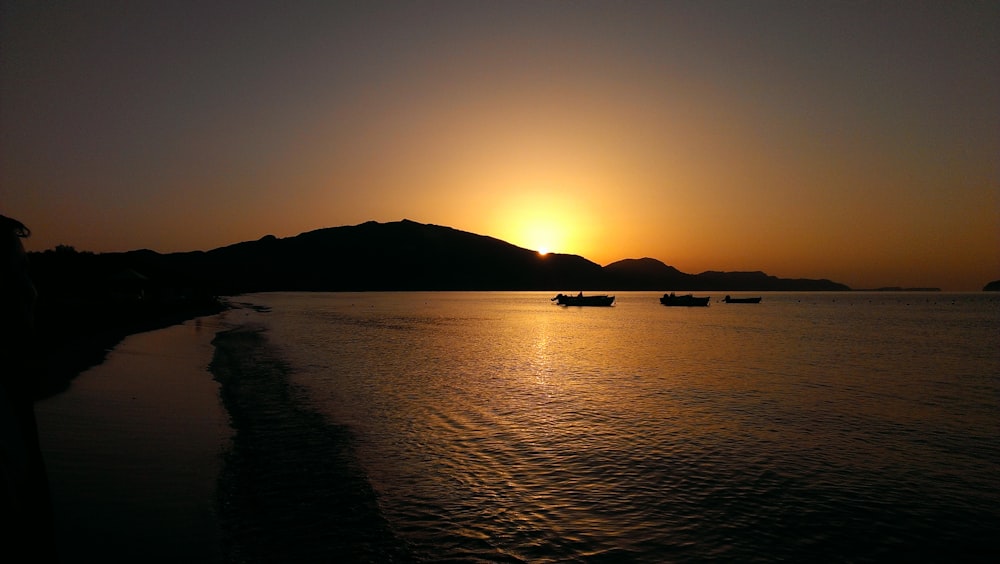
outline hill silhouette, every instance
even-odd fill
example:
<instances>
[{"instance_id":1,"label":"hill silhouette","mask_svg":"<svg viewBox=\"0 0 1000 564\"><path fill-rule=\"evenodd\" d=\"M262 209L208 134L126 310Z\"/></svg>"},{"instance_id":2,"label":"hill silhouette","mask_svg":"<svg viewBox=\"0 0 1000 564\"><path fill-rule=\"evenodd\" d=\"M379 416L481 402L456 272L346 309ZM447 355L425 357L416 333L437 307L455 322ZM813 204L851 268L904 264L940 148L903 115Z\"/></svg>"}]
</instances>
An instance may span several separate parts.
<instances>
[{"instance_id":1,"label":"hill silhouette","mask_svg":"<svg viewBox=\"0 0 1000 564\"><path fill-rule=\"evenodd\" d=\"M849 290L848 286L827 280L782 279L759 272L710 272L687 274L652 258L622 260L603 267L580 256L554 253L545 255L491 237L403 219L397 222L379 223L372 221L357 225L321 229L286 238L271 236L205 251L162 254L147 250L100 254L81 253L60 257L60 253L37 253L33 261L40 264L38 274L59 280L72 280L74 284L122 284L128 282L152 290L222 295L261 291L546 290L589 289L629 290L826 291ZM77 272L64 272L72 261Z\"/></svg>"},{"instance_id":2,"label":"hill silhouette","mask_svg":"<svg viewBox=\"0 0 1000 564\"><path fill-rule=\"evenodd\" d=\"M849 290L847 286L826 280L790 280L769 276L761 272L743 273L708 272L695 275L685 274L654 259L623 260L604 267L577 255L553 253L545 256L494 238L445 227L404 220L387 223L368 222L358 225L321 229L282 239L272 236L203 252L160 255L147 251L125 254L123 266L162 276L181 276L190 286L215 289L219 293L284 290L332 291L493 290L619 289L624 290Z\"/></svg>"},{"instance_id":3,"label":"hill silhouette","mask_svg":"<svg viewBox=\"0 0 1000 564\"><path fill-rule=\"evenodd\" d=\"M77 373L102 361L107 351L128 334L152 329L218 311L226 307L217 297L257 291L567 290L715 290L738 291L850 290L847 286L826 280L788 280L753 272L687 274L652 258L622 260L604 267L577 255L552 253L545 256L497 239L450 228L404 220L387 223L368 222L358 225L321 229L286 238L270 236L210 250L162 254L149 250L109 253L80 252L68 245L29 254L29 267L39 295L36 310L37 357L39 374L37 397L46 397L64 389Z\"/></svg>"},{"instance_id":4,"label":"hill silhouette","mask_svg":"<svg viewBox=\"0 0 1000 564\"><path fill-rule=\"evenodd\" d=\"M555 254L544 256L494 238L442 227L404 220L385 224L369 222L354 226L326 228L282 239L271 236L204 252L155 255L147 251L120 257L130 266L141 272L149 271L182 276L193 286L215 289L223 294L278 290L327 291L488 290L522 290L567 287L590 287L601 282L602 267L576 255Z\"/></svg>"}]
</instances>

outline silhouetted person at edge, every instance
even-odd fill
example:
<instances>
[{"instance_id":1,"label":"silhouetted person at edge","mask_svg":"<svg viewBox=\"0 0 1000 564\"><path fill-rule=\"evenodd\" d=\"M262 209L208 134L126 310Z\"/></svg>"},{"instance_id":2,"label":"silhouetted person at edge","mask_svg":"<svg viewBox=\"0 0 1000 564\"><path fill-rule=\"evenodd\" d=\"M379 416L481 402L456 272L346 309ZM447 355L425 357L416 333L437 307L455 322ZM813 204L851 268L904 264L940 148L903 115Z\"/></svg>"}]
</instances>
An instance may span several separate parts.
<instances>
[{"instance_id":1,"label":"silhouetted person at edge","mask_svg":"<svg viewBox=\"0 0 1000 564\"><path fill-rule=\"evenodd\" d=\"M36 293L27 270L27 258L21 239L30 235L30 230L17 220L0 215L0 426L0 477L3 481L0 500L3 516L0 520L0 562L54 562L56 552L53 535L52 510L46 473L39 443L34 412L34 394L35 386L28 362L32 339L34 320L33 311Z\"/></svg>"}]
</instances>

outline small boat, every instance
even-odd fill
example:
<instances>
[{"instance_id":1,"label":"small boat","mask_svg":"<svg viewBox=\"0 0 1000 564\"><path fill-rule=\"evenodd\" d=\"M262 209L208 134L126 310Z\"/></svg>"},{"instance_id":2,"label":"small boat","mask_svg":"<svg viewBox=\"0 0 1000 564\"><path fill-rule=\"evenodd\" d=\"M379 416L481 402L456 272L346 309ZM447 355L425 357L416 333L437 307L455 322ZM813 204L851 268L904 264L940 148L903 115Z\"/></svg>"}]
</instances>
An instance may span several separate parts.
<instances>
[{"instance_id":1,"label":"small boat","mask_svg":"<svg viewBox=\"0 0 1000 564\"><path fill-rule=\"evenodd\" d=\"M559 305L568 306L611 306L615 300L615 296L603 295L597 295L585 296L581 293L575 296L560 293L550 300L555 302Z\"/></svg>"},{"instance_id":2,"label":"small boat","mask_svg":"<svg viewBox=\"0 0 1000 564\"><path fill-rule=\"evenodd\" d=\"M760 303L762 298L760 297L734 298L727 294L721 301L725 303Z\"/></svg>"},{"instance_id":3,"label":"small boat","mask_svg":"<svg viewBox=\"0 0 1000 564\"><path fill-rule=\"evenodd\" d=\"M673 293L665 294L660 299L661 304L667 306L684 306L688 307L697 306L709 306L710 297L696 297L690 294L684 295L676 295Z\"/></svg>"}]
</instances>

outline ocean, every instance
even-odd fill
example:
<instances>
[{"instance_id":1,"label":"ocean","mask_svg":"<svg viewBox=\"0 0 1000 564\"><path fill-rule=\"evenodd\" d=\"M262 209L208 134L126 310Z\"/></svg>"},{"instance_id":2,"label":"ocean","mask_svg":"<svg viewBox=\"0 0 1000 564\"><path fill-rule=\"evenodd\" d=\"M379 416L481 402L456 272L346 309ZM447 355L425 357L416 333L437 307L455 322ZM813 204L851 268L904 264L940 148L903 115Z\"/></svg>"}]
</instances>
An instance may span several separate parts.
<instances>
[{"instance_id":1,"label":"ocean","mask_svg":"<svg viewBox=\"0 0 1000 564\"><path fill-rule=\"evenodd\" d=\"M233 297L234 309L199 324L198 347L206 346L205 332L219 333L214 362L219 377L224 338L238 327L255 331L254 352L237 354L258 379L219 378L234 437L217 463L221 533L199 535L201 561L219 561L220 555L202 548L221 537L229 561L324 561L344 560L446 562L774 562L995 561L1000 549L1000 295L984 293L764 293L761 304L724 304L713 292L710 307L663 307L654 292L620 292L613 307L560 307L543 292L428 292L424 293L264 293ZM73 471L57 445L49 449L59 473ZM51 410L40 415L40 430L53 433L59 424ZM208 403L219 399L218 387L207 381L197 392ZM198 438L210 452L219 433L213 431ZM198 430L174 428L173 444ZM168 535L174 545L185 542L173 523ZM370 490L372 502L343 491ZM351 547L391 542L393 549ZM207 426L219 425L209 404ZM362 534L378 526L385 534Z\"/></svg>"},{"instance_id":2,"label":"ocean","mask_svg":"<svg viewBox=\"0 0 1000 564\"><path fill-rule=\"evenodd\" d=\"M245 311L243 322L263 328L268 345L289 365L289 379L310 409L353 433L355 454L377 496L380 511L415 560L536 562L849 561L991 559L1000 553L1000 296L977 293L765 293L761 304L723 304L716 295L708 308L663 307L656 293L619 293L613 308L554 306L548 293L288 293L248 295L239 299L259 307Z\"/></svg>"}]
</instances>

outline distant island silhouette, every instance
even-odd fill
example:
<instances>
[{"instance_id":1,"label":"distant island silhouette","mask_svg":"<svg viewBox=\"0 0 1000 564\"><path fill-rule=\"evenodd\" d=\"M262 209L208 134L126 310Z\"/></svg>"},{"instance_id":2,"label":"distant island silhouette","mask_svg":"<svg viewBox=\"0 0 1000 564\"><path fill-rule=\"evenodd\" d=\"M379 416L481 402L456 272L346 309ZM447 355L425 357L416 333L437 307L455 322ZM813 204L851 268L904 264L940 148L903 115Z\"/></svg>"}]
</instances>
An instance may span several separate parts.
<instances>
[{"instance_id":1,"label":"distant island silhouette","mask_svg":"<svg viewBox=\"0 0 1000 564\"><path fill-rule=\"evenodd\" d=\"M1000 280L996 280L988 283L984 286L983 291L1000 291Z\"/></svg>"},{"instance_id":2,"label":"distant island silhouette","mask_svg":"<svg viewBox=\"0 0 1000 564\"><path fill-rule=\"evenodd\" d=\"M893 286L889 287L870 288L862 289L857 289L854 291L865 292L940 292L942 288L934 287L906 287Z\"/></svg>"}]
</instances>

